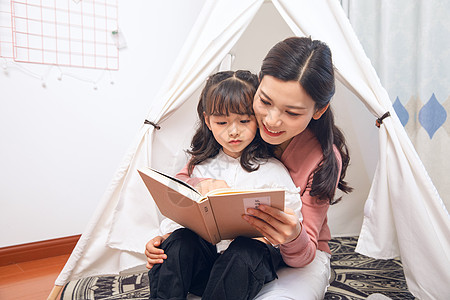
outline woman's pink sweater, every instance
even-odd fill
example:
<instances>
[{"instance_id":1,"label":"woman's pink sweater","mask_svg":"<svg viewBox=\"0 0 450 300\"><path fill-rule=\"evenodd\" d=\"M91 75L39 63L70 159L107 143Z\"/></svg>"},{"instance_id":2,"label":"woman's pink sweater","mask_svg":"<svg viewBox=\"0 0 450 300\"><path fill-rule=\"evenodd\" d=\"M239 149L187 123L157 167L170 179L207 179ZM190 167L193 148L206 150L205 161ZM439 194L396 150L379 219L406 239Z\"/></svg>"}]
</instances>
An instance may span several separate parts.
<instances>
[{"instance_id":1,"label":"woman's pink sweater","mask_svg":"<svg viewBox=\"0 0 450 300\"><path fill-rule=\"evenodd\" d=\"M302 210L303 219L301 234L294 240L280 246L281 253L286 264L293 267L302 267L313 261L317 249L330 253L330 249L328 243L331 237L330 231L327 222L327 213L329 206L329 202L319 201L318 198L310 195L313 172L322 160L323 154L320 144L312 132L308 128L306 130L293 138L281 156L281 160L288 170L296 186L301 187ZM342 164L339 152L335 146L334 151L340 167Z\"/></svg>"}]
</instances>

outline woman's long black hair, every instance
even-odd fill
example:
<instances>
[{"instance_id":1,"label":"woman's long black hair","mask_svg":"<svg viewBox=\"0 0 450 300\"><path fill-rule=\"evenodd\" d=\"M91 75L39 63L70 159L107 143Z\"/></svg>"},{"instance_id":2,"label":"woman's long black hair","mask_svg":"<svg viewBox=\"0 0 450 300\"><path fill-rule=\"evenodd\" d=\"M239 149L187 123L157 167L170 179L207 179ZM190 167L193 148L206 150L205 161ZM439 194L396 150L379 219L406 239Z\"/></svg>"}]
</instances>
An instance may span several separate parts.
<instances>
[{"instance_id":1,"label":"woman's long black hair","mask_svg":"<svg viewBox=\"0 0 450 300\"><path fill-rule=\"evenodd\" d=\"M204 88L203 88L197 108L199 122L197 130L193 137L191 144L191 149L187 151L191 156L188 166L188 172L191 176L194 167L204 161L217 155L222 147L215 139L212 133L207 126L205 121L204 112L207 116L214 115L228 115L232 113L244 115L254 115L252 105L253 99L259 84L257 76L249 71L239 70L237 71L227 71L219 72L209 77ZM240 165L248 172L254 171L258 169L260 163L273 155L272 146L265 143L261 138L258 130L254 139L243 151L240 158Z\"/></svg>"},{"instance_id":2,"label":"woman's long black hair","mask_svg":"<svg viewBox=\"0 0 450 300\"><path fill-rule=\"evenodd\" d=\"M267 74L283 81L298 81L307 93L315 102L315 109L319 110L328 105L335 92L335 82L331 51L325 43L308 38L295 37L285 39L274 46L266 56L261 67L260 80ZM334 200L337 181L339 189L346 193L351 192L351 188L344 179L350 158L343 134L335 124L333 113L330 106L318 120L312 119L307 127L314 133L320 144L323 152L323 159L315 170L313 175L310 196L316 196L322 200L327 200L331 204L335 203L341 199ZM333 150L333 144L337 147L342 158L342 167L340 176L338 179L339 165Z\"/></svg>"}]
</instances>

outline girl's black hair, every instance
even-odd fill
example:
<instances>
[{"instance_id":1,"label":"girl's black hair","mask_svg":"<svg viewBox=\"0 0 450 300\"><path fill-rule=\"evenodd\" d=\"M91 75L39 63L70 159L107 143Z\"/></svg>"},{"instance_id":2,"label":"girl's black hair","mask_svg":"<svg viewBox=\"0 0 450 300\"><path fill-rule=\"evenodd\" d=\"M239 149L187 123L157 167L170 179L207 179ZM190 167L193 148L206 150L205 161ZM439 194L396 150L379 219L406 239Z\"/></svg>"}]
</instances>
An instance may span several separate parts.
<instances>
[{"instance_id":1,"label":"girl's black hair","mask_svg":"<svg viewBox=\"0 0 450 300\"><path fill-rule=\"evenodd\" d=\"M243 115L254 115L252 104L259 82L257 76L249 71L240 70L236 71L227 71L219 72L209 77L204 88L203 88L197 108L199 122L197 130L193 137L191 144L191 149L187 151L191 156L188 166L188 174L191 175L194 167L204 161L217 155L222 147L215 139L212 133L206 125L204 114L209 115L228 115L232 113ZM264 142L261 137L258 130L254 139L243 151L240 158L240 164L246 171L251 172L257 170L261 162L273 156L273 147Z\"/></svg>"},{"instance_id":2,"label":"girl's black hair","mask_svg":"<svg viewBox=\"0 0 450 300\"><path fill-rule=\"evenodd\" d=\"M272 48L264 59L259 77L261 81L266 74L284 81L298 81L307 93L315 102L315 109L319 110L328 105L335 92L335 82L331 51L327 45L321 41L303 37L292 37L281 41ZM339 189L346 193L351 192L351 188L344 179L350 158L343 134L335 124L333 113L330 106L323 115L317 120L312 119L308 126L320 143L323 153L323 159L315 170L313 175L310 196L316 196L321 200L327 200L331 204L338 202L341 198L334 200L337 181ZM339 165L333 150L333 144L337 147L342 158L342 167L340 176L338 179Z\"/></svg>"}]
</instances>

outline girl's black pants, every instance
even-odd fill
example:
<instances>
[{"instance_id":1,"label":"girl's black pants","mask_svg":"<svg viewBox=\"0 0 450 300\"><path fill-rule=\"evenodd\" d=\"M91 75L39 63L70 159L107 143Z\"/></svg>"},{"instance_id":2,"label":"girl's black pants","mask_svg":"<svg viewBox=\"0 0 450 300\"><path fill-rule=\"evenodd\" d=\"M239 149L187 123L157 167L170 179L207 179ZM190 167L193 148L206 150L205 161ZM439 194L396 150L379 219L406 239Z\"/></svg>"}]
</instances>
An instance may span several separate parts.
<instances>
[{"instance_id":1,"label":"girl's black pants","mask_svg":"<svg viewBox=\"0 0 450 300\"><path fill-rule=\"evenodd\" d=\"M175 231L162 243L161 247L165 252L167 259L161 264L157 264L148 272L150 284L150 299L168 299L177 300L186 299L188 292L209 300L230 299L234 300L245 299L253 299L261 289L263 285L277 278L276 270L284 264L279 250L258 240L242 237L236 238L222 254L217 254L215 246L204 240L189 229L182 228Z\"/></svg>"}]
</instances>

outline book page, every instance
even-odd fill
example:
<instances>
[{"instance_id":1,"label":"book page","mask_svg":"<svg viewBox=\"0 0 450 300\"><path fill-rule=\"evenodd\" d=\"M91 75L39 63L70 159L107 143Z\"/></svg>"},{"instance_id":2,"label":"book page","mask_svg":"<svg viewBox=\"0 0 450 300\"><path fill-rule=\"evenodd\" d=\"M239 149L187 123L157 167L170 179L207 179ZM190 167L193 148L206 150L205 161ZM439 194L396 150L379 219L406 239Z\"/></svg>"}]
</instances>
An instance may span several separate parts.
<instances>
[{"instance_id":1,"label":"book page","mask_svg":"<svg viewBox=\"0 0 450 300\"><path fill-rule=\"evenodd\" d=\"M155 169L151 168L149 168L153 171L161 175L178 183L186 187L200 195L202 194L192 186L185 182L177 178L164 173Z\"/></svg>"},{"instance_id":2,"label":"book page","mask_svg":"<svg viewBox=\"0 0 450 300\"><path fill-rule=\"evenodd\" d=\"M211 191L206 194L206 196L217 195L223 195L242 194L246 194L263 192L279 190L281 189L240 189L226 188L222 188L220 189L216 189Z\"/></svg>"}]
</instances>

